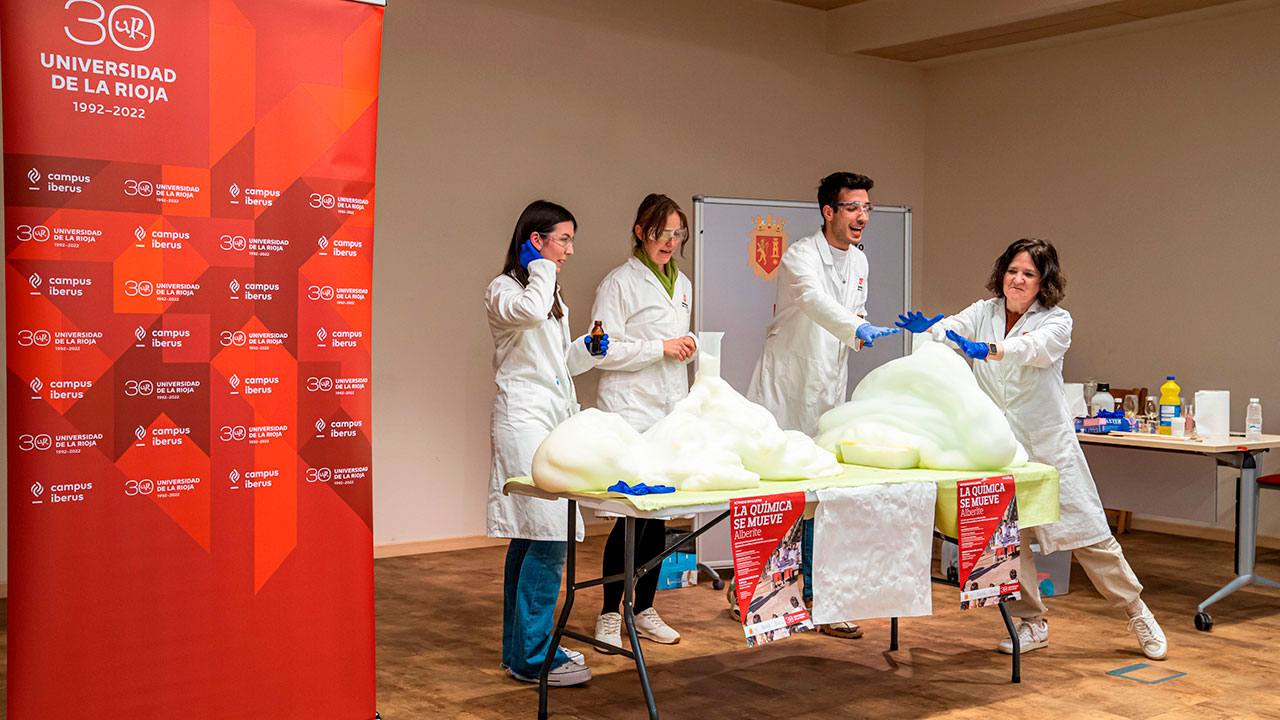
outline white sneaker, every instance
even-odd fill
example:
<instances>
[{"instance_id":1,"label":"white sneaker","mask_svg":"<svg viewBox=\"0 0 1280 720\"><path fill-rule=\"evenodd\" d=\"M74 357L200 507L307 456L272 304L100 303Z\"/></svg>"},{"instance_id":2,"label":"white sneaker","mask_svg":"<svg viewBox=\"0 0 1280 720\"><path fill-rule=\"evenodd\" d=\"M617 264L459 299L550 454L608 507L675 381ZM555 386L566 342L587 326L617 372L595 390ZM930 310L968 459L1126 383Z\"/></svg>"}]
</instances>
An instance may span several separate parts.
<instances>
[{"instance_id":1,"label":"white sneaker","mask_svg":"<svg viewBox=\"0 0 1280 720\"><path fill-rule=\"evenodd\" d=\"M1018 635L1020 647L1020 653L1024 653L1041 648L1047 647L1048 641L1047 621L1042 619L1037 623L1032 623L1021 619L1018 624ZM1000 641L998 648L999 652L1007 654L1013 654L1013 644L1011 639L1007 637Z\"/></svg>"},{"instance_id":2,"label":"white sneaker","mask_svg":"<svg viewBox=\"0 0 1280 720\"><path fill-rule=\"evenodd\" d=\"M576 685L584 683L591 678L591 670L583 663L578 662L571 660L551 669L548 676L548 685L554 687L563 687ZM535 676L531 678L520 675L508 669L512 677L518 681L535 684L539 682L539 678ZM576 653L580 659L582 654Z\"/></svg>"},{"instance_id":3,"label":"white sneaker","mask_svg":"<svg viewBox=\"0 0 1280 720\"><path fill-rule=\"evenodd\" d=\"M1142 612L1138 615L1130 618L1127 625L1128 630L1136 632L1141 649L1145 656L1150 659L1161 660L1166 657L1168 647L1165 635L1150 610L1144 605Z\"/></svg>"},{"instance_id":4,"label":"white sneaker","mask_svg":"<svg viewBox=\"0 0 1280 720\"><path fill-rule=\"evenodd\" d=\"M622 617L618 612L602 613L598 618L595 631L595 639L599 641L621 649L622 645L621 634ZM603 649L597 646L592 646L596 651L605 654L616 654L618 653Z\"/></svg>"},{"instance_id":5,"label":"white sneaker","mask_svg":"<svg viewBox=\"0 0 1280 720\"><path fill-rule=\"evenodd\" d=\"M663 621L655 609L651 607L634 616L636 631L642 637L663 644L677 644L680 640L680 635Z\"/></svg>"},{"instance_id":6,"label":"white sneaker","mask_svg":"<svg viewBox=\"0 0 1280 720\"><path fill-rule=\"evenodd\" d=\"M566 656L570 661L579 665L585 665L585 656L581 653L559 645L559 649L566 654ZM510 671L510 668L503 662L500 667L504 670Z\"/></svg>"}]
</instances>

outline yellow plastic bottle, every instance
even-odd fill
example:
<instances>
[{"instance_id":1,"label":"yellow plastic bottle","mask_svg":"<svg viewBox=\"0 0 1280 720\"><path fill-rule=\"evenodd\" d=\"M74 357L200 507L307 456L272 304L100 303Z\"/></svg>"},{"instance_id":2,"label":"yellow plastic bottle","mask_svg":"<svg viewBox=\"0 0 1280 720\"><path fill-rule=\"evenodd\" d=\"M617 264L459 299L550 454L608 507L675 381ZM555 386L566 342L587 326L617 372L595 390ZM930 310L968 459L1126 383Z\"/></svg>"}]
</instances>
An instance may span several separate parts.
<instances>
[{"instance_id":1,"label":"yellow plastic bottle","mask_svg":"<svg viewBox=\"0 0 1280 720\"><path fill-rule=\"evenodd\" d=\"M1161 393L1159 408L1159 416L1160 420L1158 433L1162 435L1172 435L1171 424L1174 419L1180 418L1181 412L1180 386L1176 384L1174 376L1167 376L1167 381L1160 387Z\"/></svg>"}]
</instances>

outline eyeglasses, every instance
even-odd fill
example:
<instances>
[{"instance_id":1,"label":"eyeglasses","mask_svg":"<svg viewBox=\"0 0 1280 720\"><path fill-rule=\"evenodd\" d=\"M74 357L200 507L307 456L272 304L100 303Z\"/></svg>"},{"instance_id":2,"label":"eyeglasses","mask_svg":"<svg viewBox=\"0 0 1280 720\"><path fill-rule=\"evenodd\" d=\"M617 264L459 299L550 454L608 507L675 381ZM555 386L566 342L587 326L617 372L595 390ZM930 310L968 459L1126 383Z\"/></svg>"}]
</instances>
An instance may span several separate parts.
<instances>
[{"instance_id":1,"label":"eyeglasses","mask_svg":"<svg viewBox=\"0 0 1280 720\"><path fill-rule=\"evenodd\" d=\"M563 247L572 247L574 243L574 237L566 234L559 237L548 235L543 235L544 239L555 242Z\"/></svg>"},{"instance_id":2,"label":"eyeglasses","mask_svg":"<svg viewBox=\"0 0 1280 720\"><path fill-rule=\"evenodd\" d=\"M869 217L875 206L870 203L865 203L858 201L851 201L847 202L842 202L833 204L837 207L846 209L853 215L863 214Z\"/></svg>"},{"instance_id":3,"label":"eyeglasses","mask_svg":"<svg viewBox=\"0 0 1280 720\"><path fill-rule=\"evenodd\" d=\"M656 234L656 239L664 242L668 242L674 238L682 242L689 237L689 231L685 228L677 229L663 229ZM653 238L655 237L653 233L649 236Z\"/></svg>"}]
</instances>

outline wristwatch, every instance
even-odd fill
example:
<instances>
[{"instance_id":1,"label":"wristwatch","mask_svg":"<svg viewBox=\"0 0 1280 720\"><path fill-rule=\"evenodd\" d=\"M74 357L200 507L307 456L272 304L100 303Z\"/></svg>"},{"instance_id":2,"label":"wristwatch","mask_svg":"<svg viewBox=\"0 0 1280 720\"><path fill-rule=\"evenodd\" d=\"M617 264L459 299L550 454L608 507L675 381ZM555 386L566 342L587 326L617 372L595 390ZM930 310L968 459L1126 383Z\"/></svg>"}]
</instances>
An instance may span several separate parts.
<instances>
[{"instance_id":1,"label":"wristwatch","mask_svg":"<svg viewBox=\"0 0 1280 720\"><path fill-rule=\"evenodd\" d=\"M987 359L989 360L994 358L994 356L997 352L997 345L994 343L987 343L988 349L988 354Z\"/></svg>"}]
</instances>

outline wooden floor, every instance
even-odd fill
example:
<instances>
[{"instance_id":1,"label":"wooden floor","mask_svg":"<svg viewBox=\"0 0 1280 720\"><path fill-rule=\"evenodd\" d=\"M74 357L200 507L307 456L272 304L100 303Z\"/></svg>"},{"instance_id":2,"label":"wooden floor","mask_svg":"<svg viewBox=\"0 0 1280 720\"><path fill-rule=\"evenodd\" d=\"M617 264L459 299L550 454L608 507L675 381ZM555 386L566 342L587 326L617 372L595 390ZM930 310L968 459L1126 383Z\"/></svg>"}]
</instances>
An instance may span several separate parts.
<instances>
[{"instance_id":1,"label":"wooden floor","mask_svg":"<svg viewBox=\"0 0 1280 720\"><path fill-rule=\"evenodd\" d=\"M705 585L659 593L657 607L684 638L675 647L643 643L661 716L670 719L990 718L1195 719L1280 718L1280 590L1244 589L1211 609L1216 623L1212 633L1197 632L1191 623L1196 604L1231 578L1230 545L1147 533L1129 533L1120 540L1146 589L1145 598L1163 624L1171 643L1169 659L1143 671L1143 678L1154 679L1181 672L1185 675L1152 685L1105 674L1144 661L1123 620L1107 609L1076 564L1068 595L1050 599L1051 645L1024 657L1022 684L1009 684L1009 658L993 651L1002 634L998 610L959 611L955 588L934 587L934 616L902 620L899 652L888 653L888 621L867 621L865 638L849 641L809 633L756 649L746 649L740 627L729 620L724 593ZM377 560L375 564L378 656L378 708L385 720L536 718L537 688L511 680L500 667L501 572L504 547ZM646 717L633 665L626 659L585 651L595 676L585 686L552 690L550 708L554 718L627 720ZM581 594L571 624L591 633L601 594L594 588ZM593 537L580 546L581 578L597 569L603 537ZM1280 551L1261 551L1259 571L1280 579ZM6 617L7 603L0 600L0 623ZM0 629L0 648L8 636Z\"/></svg>"},{"instance_id":2,"label":"wooden floor","mask_svg":"<svg viewBox=\"0 0 1280 720\"><path fill-rule=\"evenodd\" d=\"M1050 646L1024 656L1022 684L1009 684L1010 659L993 651L1003 632L997 609L958 610L957 589L935 585L933 617L902 620L899 651L888 653L888 620L866 621L866 637L854 641L807 634L755 649L746 649L741 629L728 618L725 594L706 585L658 593L657 608L684 639L676 646L643 645L661 717L674 719L871 718L990 718L994 717L1171 719L1280 718L1280 591L1247 588L1211 608L1216 625L1210 634L1193 629L1194 606L1232 577L1230 545L1147 533L1129 533L1120 540L1146 591L1144 596L1170 637L1170 657L1139 673L1148 681L1181 672L1186 675L1150 685L1105 673L1145 661L1121 617L1106 607L1077 564L1073 566L1070 594L1050 599ZM490 719L536 717L537 688L511 680L499 666L503 547L378 560L376 564L378 643L378 709L386 720L426 718ZM647 717L631 661L584 649L595 677L584 686L551 690L552 717L621 720ZM580 593L571 624L582 632L593 632L601 592L594 588ZM602 536L581 544L579 577L598 576ZM1280 579L1280 551L1261 551L1259 571Z\"/></svg>"}]
</instances>

